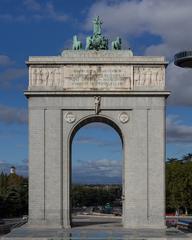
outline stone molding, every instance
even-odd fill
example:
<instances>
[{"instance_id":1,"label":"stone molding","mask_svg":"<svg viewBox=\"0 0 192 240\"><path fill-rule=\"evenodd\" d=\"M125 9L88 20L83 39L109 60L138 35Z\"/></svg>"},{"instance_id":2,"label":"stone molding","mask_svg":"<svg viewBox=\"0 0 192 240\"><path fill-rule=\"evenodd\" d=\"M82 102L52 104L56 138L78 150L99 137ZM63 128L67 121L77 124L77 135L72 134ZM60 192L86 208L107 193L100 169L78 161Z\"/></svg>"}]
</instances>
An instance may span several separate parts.
<instances>
[{"instance_id":1,"label":"stone molding","mask_svg":"<svg viewBox=\"0 0 192 240\"><path fill-rule=\"evenodd\" d=\"M131 96L142 96L140 97L147 96L155 96L157 97L162 96L167 97L169 96L171 92L169 91L120 91L116 92L112 91L87 91L89 92L81 91L46 91L38 90L34 91L30 90L32 91L26 91L24 92L25 96L29 97L32 96L72 96L93 96L97 95L104 96L114 96L112 97L118 96L116 97L122 96L126 96L124 97Z\"/></svg>"},{"instance_id":2,"label":"stone molding","mask_svg":"<svg viewBox=\"0 0 192 240\"><path fill-rule=\"evenodd\" d=\"M30 56L28 61L25 63L28 65L37 65L41 64L45 65L46 64L50 65L75 64L94 64L98 63L103 64L136 64L144 64L161 65L165 65L165 67L168 63L165 59L164 57L158 56L133 56L132 52L129 50L114 50L116 51L108 50L104 50L96 51L92 50L86 51L81 51L65 50L62 55L63 56Z\"/></svg>"}]
</instances>

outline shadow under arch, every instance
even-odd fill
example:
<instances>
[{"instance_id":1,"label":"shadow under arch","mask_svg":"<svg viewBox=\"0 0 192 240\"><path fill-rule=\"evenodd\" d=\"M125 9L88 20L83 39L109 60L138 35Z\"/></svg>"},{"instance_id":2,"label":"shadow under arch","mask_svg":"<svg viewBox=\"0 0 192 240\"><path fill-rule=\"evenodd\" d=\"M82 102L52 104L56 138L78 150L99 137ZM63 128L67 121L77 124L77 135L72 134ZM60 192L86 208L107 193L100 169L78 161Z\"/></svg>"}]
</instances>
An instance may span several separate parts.
<instances>
[{"instance_id":1,"label":"shadow under arch","mask_svg":"<svg viewBox=\"0 0 192 240\"><path fill-rule=\"evenodd\" d=\"M86 117L79 120L73 128L71 129L68 140L69 146L69 157L70 175L70 187L69 185L70 193L70 198L71 200L71 196L72 178L72 143L75 136L79 129L80 129L86 125L91 123L95 123L98 122L106 124L112 127L118 134L121 140L122 152L123 153L122 156L122 168L124 164L124 143L123 136L122 132L120 128L114 120L113 120L108 117L104 115L90 115ZM77 227L78 225L79 224L74 224L72 220L72 205L70 200L70 220L71 227ZM125 188L123 187L124 183L124 173L122 176L122 187ZM96 222L92 222L94 223L85 223L84 226L94 224L96 224ZM110 222L107 222L103 221L102 223L98 222L100 223L98 224L106 224Z\"/></svg>"}]
</instances>

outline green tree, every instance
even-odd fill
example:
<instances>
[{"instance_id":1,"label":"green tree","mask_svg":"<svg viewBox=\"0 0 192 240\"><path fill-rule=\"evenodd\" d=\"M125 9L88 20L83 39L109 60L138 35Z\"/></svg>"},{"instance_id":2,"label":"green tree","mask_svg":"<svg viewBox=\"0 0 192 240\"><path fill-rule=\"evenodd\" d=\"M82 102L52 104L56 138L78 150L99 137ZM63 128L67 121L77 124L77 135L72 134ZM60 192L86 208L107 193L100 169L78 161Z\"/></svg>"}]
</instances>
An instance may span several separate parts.
<instances>
[{"instance_id":1,"label":"green tree","mask_svg":"<svg viewBox=\"0 0 192 240\"><path fill-rule=\"evenodd\" d=\"M172 212L177 210L178 209L188 210L190 212L192 209L192 167L191 156L192 154L188 154L183 156L184 157L180 160L175 160L173 161L172 159L166 162L166 207L168 212L170 211Z\"/></svg>"},{"instance_id":2,"label":"green tree","mask_svg":"<svg viewBox=\"0 0 192 240\"><path fill-rule=\"evenodd\" d=\"M4 217L19 217L19 216L27 214L28 210L28 179L23 177L16 174L12 174L6 175L8 174L1 173L0 176L0 218Z\"/></svg>"}]
</instances>

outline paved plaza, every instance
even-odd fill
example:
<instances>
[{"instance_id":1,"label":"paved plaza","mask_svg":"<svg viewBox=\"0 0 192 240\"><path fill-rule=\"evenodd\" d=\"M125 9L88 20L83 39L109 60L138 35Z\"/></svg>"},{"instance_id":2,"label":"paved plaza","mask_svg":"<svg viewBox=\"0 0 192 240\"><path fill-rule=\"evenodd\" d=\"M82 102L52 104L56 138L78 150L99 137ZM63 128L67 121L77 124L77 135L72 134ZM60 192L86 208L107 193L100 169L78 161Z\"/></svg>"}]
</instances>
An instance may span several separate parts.
<instances>
[{"instance_id":1,"label":"paved plaza","mask_svg":"<svg viewBox=\"0 0 192 240\"><path fill-rule=\"evenodd\" d=\"M20 240L24 239L31 240L46 240L44 239L53 240L92 240L97 239L116 240L137 239L141 240L150 239L154 239L163 240L168 239L172 240L181 239L192 239L192 234L182 232L174 228L171 228L166 230L144 229L126 229L122 227L121 221L121 217L106 217L84 216L77 216L73 220L74 227L70 229L66 230L59 228L48 228L36 226L37 227L27 227L27 225L20 228L14 230L7 235L1 238L1 240Z\"/></svg>"}]
</instances>

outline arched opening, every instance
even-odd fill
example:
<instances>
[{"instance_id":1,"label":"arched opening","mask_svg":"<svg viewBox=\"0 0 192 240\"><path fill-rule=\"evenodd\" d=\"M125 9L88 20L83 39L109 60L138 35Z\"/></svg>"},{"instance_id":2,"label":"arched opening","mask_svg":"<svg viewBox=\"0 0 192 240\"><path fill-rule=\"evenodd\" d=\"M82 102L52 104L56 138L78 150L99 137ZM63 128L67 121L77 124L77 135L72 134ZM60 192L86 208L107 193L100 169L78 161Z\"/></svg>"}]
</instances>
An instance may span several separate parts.
<instances>
[{"instance_id":1,"label":"arched opening","mask_svg":"<svg viewBox=\"0 0 192 240\"><path fill-rule=\"evenodd\" d=\"M99 224L100 226L105 225L110 226L115 223L116 224L121 225L122 219L122 214L123 205L122 201L123 189L123 177L122 173L123 165L123 137L120 128L112 121L105 117L95 116L90 118L85 119L75 126L72 132L70 140L70 163L71 167L70 196L71 226L85 226Z\"/></svg>"}]
</instances>

